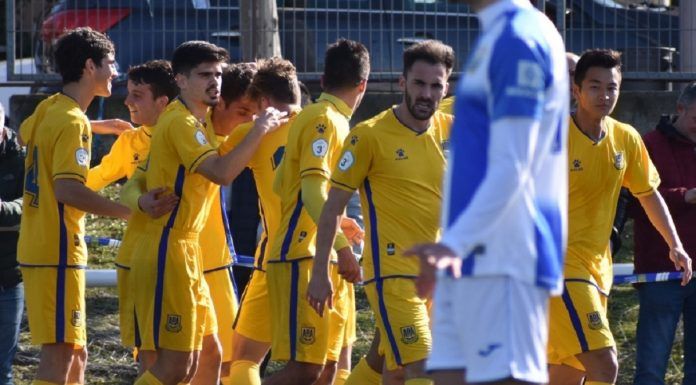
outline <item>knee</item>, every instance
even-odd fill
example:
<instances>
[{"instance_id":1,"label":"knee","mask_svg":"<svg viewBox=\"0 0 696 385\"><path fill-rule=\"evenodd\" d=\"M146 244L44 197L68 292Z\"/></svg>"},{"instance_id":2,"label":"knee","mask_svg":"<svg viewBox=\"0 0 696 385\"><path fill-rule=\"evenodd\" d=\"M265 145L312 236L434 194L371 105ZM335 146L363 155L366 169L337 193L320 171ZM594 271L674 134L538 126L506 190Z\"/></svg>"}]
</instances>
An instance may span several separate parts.
<instances>
[{"instance_id":1,"label":"knee","mask_svg":"<svg viewBox=\"0 0 696 385\"><path fill-rule=\"evenodd\" d=\"M617 354L615 348L610 347L585 353L583 353L584 359L581 360L586 370L587 378L591 380L614 383L616 381L618 373L618 363Z\"/></svg>"}]
</instances>

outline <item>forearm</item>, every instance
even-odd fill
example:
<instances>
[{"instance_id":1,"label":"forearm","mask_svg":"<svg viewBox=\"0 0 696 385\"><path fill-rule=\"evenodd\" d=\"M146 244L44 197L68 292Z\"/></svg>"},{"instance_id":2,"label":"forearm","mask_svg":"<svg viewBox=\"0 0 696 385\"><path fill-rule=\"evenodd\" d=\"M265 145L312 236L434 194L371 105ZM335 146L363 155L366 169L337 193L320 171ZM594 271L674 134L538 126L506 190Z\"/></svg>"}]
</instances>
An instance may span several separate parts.
<instances>
[{"instance_id":1,"label":"forearm","mask_svg":"<svg viewBox=\"0 0 696 385\"><path fill-rule=\"evenodd\" d=\"M262 140L263 135L257 131L253 130L231 151L218 157L213 156L209 159L202 162L197 171L204 175L213 182L222 185L229 185L241 173L250 161Z\"/></svg>"},{"instance_id":2,"label":"forearm","mask_svg":"<svg viewBox=\"0 0 696 385\"><path fill-rule=\"evenodd\" d=\"M332 246L333 245L337 235L340 222L341 214L335 212L334 208L325 207L320 216L318 226L316 246L316 253L314 259L314 265L313 269L315 274L328 274L328 267Z\"/></svg>"},{"instance_id":3,"label":"forearm","mask_svg":"<svg viewBox=\"0 0 696 385\"><path fill-rule=\"evenodd\" d=\"M323 209L327 201L328 180L320 175L313 174L302 178L301 184L302 200L303 206L318 228L322 229L320 221ZM350 247L350 243L340 230L335 236L335 242L332 237L334 250L339 250L345 247Z\"/></svg>"},{"instance_id":4,"label":"forearm","mask_svg":"<svg viewBox=\"0 0 696 385\"><path fill-rule=\"evenodd\" d=\"M94 192L78 181L69 179L60 179L55 181L55 192L58 202L68 205L82 211L101 216L125 218L129 215L130 210L127 207L105 198Z\"/></svg>"},{"instance_id":5,"label":"forearm","mask_svg":"<svg viewBox=\"0 0 696 385\"><path fill-rule=\"evenodd\" d=\"M657 190L654 193L646 196L637 197L650 221L655 228L661 235L670 248L679 247L682 245L667 206L661 195Z\"/></svg>"},{"instance_id":6,"label":"forearm","mask_svg":"<svg viewBox=\"0 0 696 385\"><path fill-rule=\"evenodd\" d=\"M15 228L19 225L21 221L22 209L22 204L23 198L21 197L11 201L4 201L0 202L0 229L6 229Z\"/></svg>"}]
</instances>

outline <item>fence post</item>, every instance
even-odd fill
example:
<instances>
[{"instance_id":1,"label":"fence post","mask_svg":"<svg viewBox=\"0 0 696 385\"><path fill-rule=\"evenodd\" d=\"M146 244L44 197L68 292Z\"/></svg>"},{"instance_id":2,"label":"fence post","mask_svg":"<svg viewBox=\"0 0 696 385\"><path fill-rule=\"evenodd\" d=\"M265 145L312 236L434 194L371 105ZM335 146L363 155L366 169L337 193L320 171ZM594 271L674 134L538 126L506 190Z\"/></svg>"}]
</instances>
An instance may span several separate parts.
<instances>
[{"instance_id":1,"label":"fence post","mask_svg":"<svg viewBox=\"0 0 696 385\"><path fill-rule=\"evenodd\" d=\"M680 72L696 72L696 36L693 35L696 33L696 2L686 0L688 1L680 1L679 5L680 19L679 21L680 25Z\"/></svg>"},{"instance_id":2,"label":"fence post","mask_svg":"<svg viewBox=\"0 0 696 385\"><path fill-rule=\"evenodd\" d=\"M281 55L278 26L278 17L277 8L275 0L241 0L240 5L240 17L242 52L242 57L244 61L249 61L259 58L277 56Z\"/></svg>"},{"instance_id":3,"label":"fence post","mask_svg":"<svg viewBox=\"0 0 696 385\"><path fill-rule=\"evenodd\" d=\"M15 16L15 0L6 0L6 66L6 80L14 80L15 56L15 33L16 29ZM4 106L9 115L10 110L10 106Z\"/></svg>"}]
</instances>

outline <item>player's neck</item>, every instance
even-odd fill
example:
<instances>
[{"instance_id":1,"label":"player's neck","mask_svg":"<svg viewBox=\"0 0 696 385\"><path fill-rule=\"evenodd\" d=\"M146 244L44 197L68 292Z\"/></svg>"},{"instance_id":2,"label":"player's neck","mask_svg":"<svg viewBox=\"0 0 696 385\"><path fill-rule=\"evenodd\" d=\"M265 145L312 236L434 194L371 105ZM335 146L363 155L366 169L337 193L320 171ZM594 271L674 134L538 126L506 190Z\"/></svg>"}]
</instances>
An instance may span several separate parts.
<instances>
[{"instance_id":1,"label":"player's neck","mask_svg":"<svg viewBox=\"0 0 696 385\"><path fill-rule=\"evenodd\" d=\"M431 119L425 120L419 120L414 117L409 111L405 104L401 103L393 109L395 115L400 122L407 127L412 130L419 133L426 131L430 127Z\"/></svg>"},{"instance_id":2,"label":"player's neck","mask_svg":"<svg viewBox=\"0 0 696 385\"><path fill-rule=\"evenodd\" d=\"M357 93L351 89L328 89L324 91L324 92L333 96L343 101L354 113L357 107L361 100L361 94Z\"/></svg>"},{"instance_id":3,"label":"player's neck","mask_svg":"<svg viewBox=\"0 0 696 385\"><path fill-rule=\"evenodd\" d=\"M204 123L208 109L208 107L205 103L196 102L182 93L179 97L180 101L184 104L194 117L195 117L200 121Z\"/></svg>"},{"instance_id":4,"label":"player's neck","mask_svg":"<svg viewBox=\"0 0 696 385\"><path fill-rule=\"evenodd\" d=\"M70 82L72 83L65 84L62 89L62 93L67 96L74 100L80 107L83 112L86 112L88 108L95 96L93 88L87 85L80 82Z\"/></svg>"},{"instance_id":5,"label":"player's neck","mask_svg":"<svg viewBox=\"0 0 696 385\"><path fill-rule=\"evenodd\" d=\"M575 122L578 127L584 134L593 139L597 141L603 137L605 123L607 116L598 116L600 117L593 116L579 108L573 116Z\"/></svg>"}]
</instances>

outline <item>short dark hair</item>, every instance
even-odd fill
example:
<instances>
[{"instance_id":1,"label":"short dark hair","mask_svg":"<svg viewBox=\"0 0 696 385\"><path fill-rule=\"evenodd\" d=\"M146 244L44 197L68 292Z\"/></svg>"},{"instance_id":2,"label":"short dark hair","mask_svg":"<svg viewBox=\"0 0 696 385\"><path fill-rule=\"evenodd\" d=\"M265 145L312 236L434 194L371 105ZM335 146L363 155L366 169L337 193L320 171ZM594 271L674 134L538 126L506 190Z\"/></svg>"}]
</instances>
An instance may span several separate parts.
<instances>
[{"instance_id":1,"label":"short dark hair","mask_svg":"<svg viewBox=\"0 0 696 385\"><path fill-rule=\"evenodd\" d=\"M339 39L338 41L330 45L326 51L325 56L323 78L323 84L326 89L338 89L350 87L355 87L362 81L367 79L370 69L370 62L369 53L366 47L362 44L353 40L343 39Z\"/></svg>"},{"instance_id":2,"label":"short dark hair","mask_svg":"<svg viewBox=\"0 0 696 385\"><path fill-rule=\"evenodd\" d=\"M687 85L682 91L678 99L677 104L685 108L689 107L692 103L696 102L696 82L692 82Z\"/></svg>"},{"instance_id":3,"label":"short dark hair","mask_svg":"<svg viewBox=\"0 0 696 385\"><path fill-rule=\"evenodd\" d=\"M222 78L221 97L227 104L231 103L244 96L247 92L257 71L256 63L252 62L247 63L237 63L229 65L223 72Z\"/></svg>"},{"instance_id":4,"label":"short dark hair","mask_svg":"<svg viewBox=\"0 0 696 385\"><path fill-rule=\"evenodd\" d=\"M574 78L574 83L579 86L582 84L588 70L592 67L599 67L609 69L617 68L617 70L621 71L621 55L619 52L609 49L592 49L584 52L578 61L575 69Z\"/></svg>"},{"instance_id":5,"label":"short dark hair","mask_svg":"<svg viewBox=\"0 0 696 385\"><path fill-rule=\"evenodd\" d=\"M208 63L215 62L226 63L229 59L229 53L223 48L205 41L188 41L181 44L173 51L172 64L174 74L184 74L188 76L191 70L202 63Z\"/></svg>"},{"instance_id":6,"label":"short dark hair","mask_svg":"<svg viewBox=\"0 0 696 385\"><path fill-rule=\"evenodd\" d=\"M128 73L128 79L136 84L145 84L149 85L154 98L162 96L168 97L170 101L176 97L179 91L175 81L173 71L169 62L165 60L152 60L129 68Z\"/></svg>"},{"instance_id":7,"label":"short dark hair","mask_svg":"<svg viewBox=\"0 0 696 385\"><path fill-rule=\"evenodd\" d=\"M257 62L258 69L256 74L249 89L250 96L254 99L258 99L262 96L268 96L279 102L293 104L299 102L299 88L295 66L289 61L276 56L268 59L262 59Z\"/></svg>"},{"instance_id":8,"label":"short dark hair","mask_svg":"<svg viewBox=\"0 0 696 385\"><path fill-rule=\"evenodd\" d=\"M80 81L85 67L86 60L91 59L97 67L101 67L102 60L110 54L114 54L115 50L112 41L105 35L88 27L81 27L65 32L58 40L55 45L54 54L56 69L60 74L62 78L63 84Z\"/></svg>"},{"instance_id":9,"label":"short dark hair","mask_svg":"<svg viewBox=\"0 0 696 385\"><path fill-rule=\"evenodd\" d=\"M449 75L454 67L455 57L452 47L437 40L425 40L409 46L403 53L403 75L405 76L415 62L421 60L433 65L440 64L444 65L446 69L447 75Z\"/></svg>"}]
</instances>

